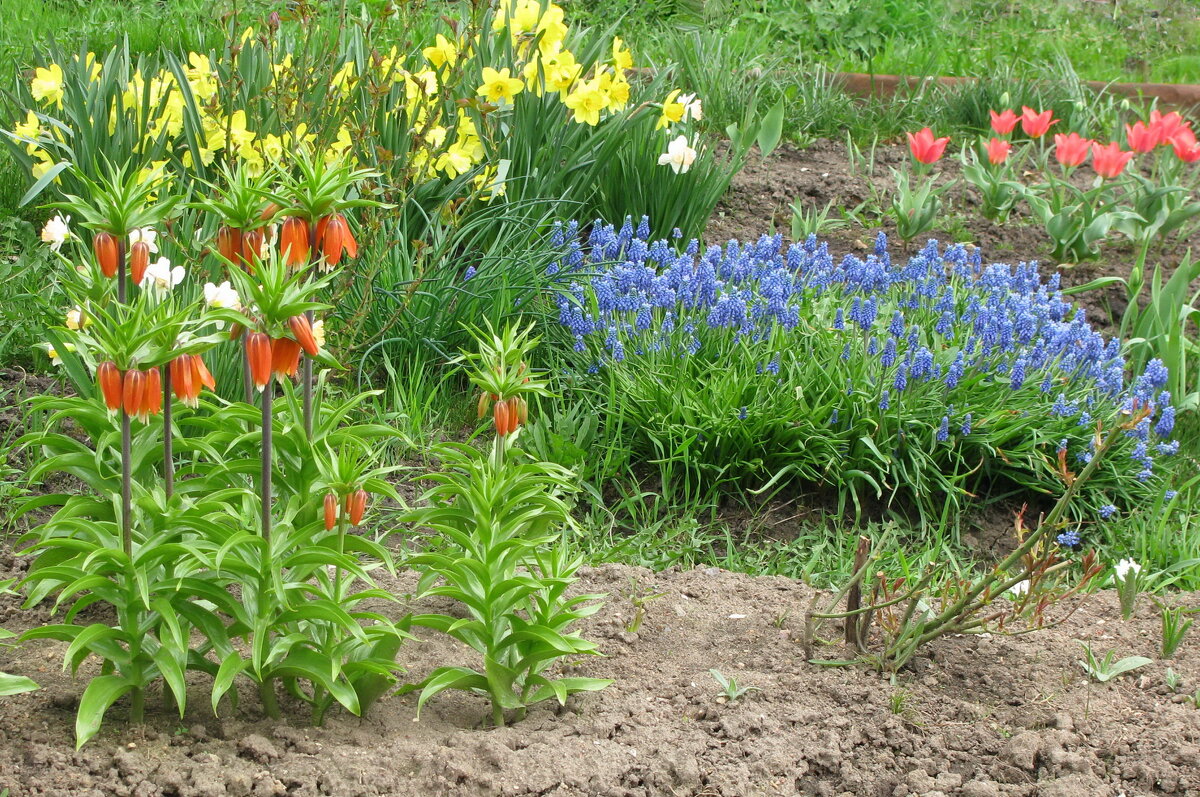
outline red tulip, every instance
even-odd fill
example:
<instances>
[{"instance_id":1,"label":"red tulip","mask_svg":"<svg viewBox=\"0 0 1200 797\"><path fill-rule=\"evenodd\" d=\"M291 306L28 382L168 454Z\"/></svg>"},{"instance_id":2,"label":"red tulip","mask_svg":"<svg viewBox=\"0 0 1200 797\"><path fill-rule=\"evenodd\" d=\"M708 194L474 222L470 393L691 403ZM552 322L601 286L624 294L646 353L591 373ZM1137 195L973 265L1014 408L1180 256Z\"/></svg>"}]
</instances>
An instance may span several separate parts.
<instances>
[{"instance_id":1,"label":"red tulip","mask_svg":"<svg viewBox=\"0 0 1200 797\"><path fill-rule=\"evenodd\" d=\"M316 244L320 247L326 262L329 266L335 266L339 264L344 253L351 258L357 258L357 244L346 220L341 214L332 214L319 221L316 232L317 238Z\"/></svg>"},{"instance_id":2,"label":"red tulip","mask_svg":"<svg viewBox=\"0 0 1200 797\"><path fill-rule=\"evenodd\" d=\"M1007 135L1012 132L1020 118L1010 109L1006 109L998 114L993 110L989 110L989 114L991 119L991 126L995 133L1002 136Z\"/></svg>"},{"instance_id":3,"label":"red tulip","mask_svg":"<svg viewBox=\"0 0 1200 797\"><path fill-rule=\"evenodd\" d=\"M317 356L319 349L313 334L311 325L307 317L303 315L290 317L288 323L295 340L309 356Z\"/></svg>"},{"instance_id":4,"label":"red tulip","mask_svg":"<svg viewBox=\"0 0 1200 797\"><path fill-rule=\"evenodd\" d=\"M309 227L306 221L296 216L291 216L284 220L280 233L280 249L288 266L293 267L307 263L310 251L309 238Z\"/></svg>"},{"instance_id":5,"label":"red tulip","mask_svg":"<svg viewBox=\"0 0 1200 797\"><path fill-rule=\"evenodd\" d=\"M271 341L271 368L274 375L280 378L295 376L298 370L301 347L296 341L289 338L278 338Z\"/></svg>"},{"instance_id":6,"label":"red tulip","mask_svg":"<svg viewBox=\"0 0 1200 797\"><path fill-rule=\"evenodd\" d=\"M242 251L242 234L240 230L227 226L222 226L217 232L217 246L219 254L228 261L236 262Z\"/></svg>"},{"instance_id":7,"label":"red tulip","mask_svg":"<svg viewBox=\"0 0 1200 797\"><path fill-rule=\"evenodd\" d=\"M97 381L102 393L107 409L113 412L121 408L123 394L123 376L121 372L112 361L105 361L98 366L96 373Z\"/></svg>"},{"instance_id":8,"label":"red tulip","mask_svg":"<svg viewBox=\"0 0 1200 797\"><path fill-rule=\"evenodd\" d=\"M1193 163L1200 160L1200 143L1198 143L1195 135L1190 128L1182 128L1168 140L1177 158L1186 163Z\"/></svg>"},{"instance_id":9,"label":"red tulip","mask_svg":"<svg viewBox=\"0 0 1200 797\"><path fill-rule=\"evenodd\" d=\"M1072 168L1080 165L1086 160L1092 143L1091 140L1083 138L1073 132L1067 135L1061 134L1055 134L1055 157L1061 165L1067 168Z\"/></svg>"},{"instance_id":10,"label":"red tulip","mask_svg":"<svg viewBox=\"0 0 1200 797\"><path fill-rule=\"evenodd\" d=\"M158 367L151 367L146 373L146 382L143 397L141 414L143 418L149 415L158 415L162 409L163 394L160 371Z\"/></svg>"},{"instance_id":11,"label":"red tulip","mask_svg":"<svg viewBox=\"0 0 1200 797\"><path fill-rule=\"evenodd\" d=\"M1028 107L1022 106L1021 126L1025 134L1033 138L1038 138L1045 134L1051 126L1060 120L1052 119L1052 110L1047 110L1039 113Z\"/></svg>"},{"instance_id":12,"label":"red tulip","mask_svg":"<svg viewBox=\"0 0 1200 797\"><path fill-rule=\"evenodd\" d=\"M93 249L103 275L111 279L116 275L118 268L119 255L117 239L111 233L104 231L97 231L93 238Z\"/></svg>"},{"instance_id":13,"label":"red tulip","mask_svg":"<svg viewBox=\"0 0 1200 797\"><path fill-rule=\"evenodd\" d=\"M1122 151L1118 142L1112 142L1105 147L1093 142L1092 147L1093 167L1097 174L1103 178L1110 179L1119 176L1124 170L1130 159L1134 156L1133 152Z\"/></svg>"},{"instance_id":14,"label":"red tulip","mask_svg":"<svg viewBox=\"0 0 1200 797\"><path fill-rule=\"evenodd\" d=\"M124 376L122 399L122 407L127 415L136 415L140 413L142 408L143 396L145 389L145 375L139 370L134 369L128 371Z\"/></svg>"},{"instance_id":15,"label":"red tulip","mask_svg":"<svg viewBox=\"0 0 1200 797\"><path fill-rule=\"evenodd\" d=\"M326 532L332 530L336 524L338 505L337 496L332 492L328 492L324 498L324 523Z\"/></svg>"},{"instance_id":16,"label":"red tulip","mask_svg":"<svg viewBox=\"0 0 1200 797\"><path fill-rule=\"evenodd\" d=\"M351 525L356 526L360 525L361 521L366 509L368 496L365 490L360 488L347 497L347 511Z\"/></svg>"},{"instance_id":17,"label":"red tulip","mask_svg":"<svg viewBox=\"0 0 1200 797\"><path fill-rule=\"evenodd\" d=\"M1006 140L997 138L992 138L988 143L986 149L989 162L993 165L998 165L1004 163L1010 153L1012 146L1010 142Z\"/></svg>"},{"instance_id":18,"label":"red tulip","mask_svg":"<svg viewBox=\"0 0 1200 797\"><path fill-rule=\"evenodd\" d=\"M252 380L257 389L263 390L270 380L272 367L272 348L271 341L268 336L260 332L253 332L248 335L246 341L246 355L249 362Z\"/></svg>"},{"instance_id":19,"label":"red tulip","mask_svg":"<svg viewBox=\"0 0 1200 797\"><path fill-rule=\"evenodd\" d=\"M150 252L148 244L146 242L139 240L130 247L130 265L132 282L136 285L141 284L148 266Z\"/></svg>"},{"instance_id":20,"label":"red tulip","mask_svg":"<svg viewBox=\"0 0 1200 797\"><path fill-rule=\"evenodd\" d=\"M906 133L912 155L918 161L923 164L931 164L935 162L941 157L950 138L948 137L935 138L930 128L926 127L916 133Z\"/></svg>"},{"instance_id":21,"label":"red tulip","mask_svg":"<svg viewBox=\"0 0 1200 797\"><path fill-rule=\"evenodd\" d=\"M1131 125L1126 124L1125 129L1128 143L1131 150L1141 153L1151 152L1162 142L1161 133L1161 125L1157 127L1153 126L1147 127L1143 122L1139 121Z\"/></svg>"},{"instance_id":22,"label":"red tulip","mask_svg":"<svg viewBox=\"0 0 1200 797\"><path fill-rule=\"evenodd\" d=\"M1157 110L1152 110L1150 114L1150 128L1158 130L1161 143L1165 144L1171 142L1177 134L1185 131L1191 133L1190 124L1178 112L1172 111L1164 115Z\"/></svg>"}]
</instances>

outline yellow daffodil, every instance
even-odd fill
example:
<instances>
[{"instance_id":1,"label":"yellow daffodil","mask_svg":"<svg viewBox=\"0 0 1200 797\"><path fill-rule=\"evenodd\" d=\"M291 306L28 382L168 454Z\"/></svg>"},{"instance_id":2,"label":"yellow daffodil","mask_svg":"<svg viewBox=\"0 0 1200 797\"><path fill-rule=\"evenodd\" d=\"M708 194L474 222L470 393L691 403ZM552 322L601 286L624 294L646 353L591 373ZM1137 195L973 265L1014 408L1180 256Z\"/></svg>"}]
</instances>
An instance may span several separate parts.
<instances>
[{"instance_id":1,"label":"yellow daffodil","mask_svg":"<svg viewBox=\"0 0 1200 797\"><path fill-rule=\"evenodd\" d=\"M44 150L39 149L32 153L34 158L38 159L38 162L33 164L30 172L35 180L40 180L56 163L55 159L48 153ZM58 177L54 180L58 183Z\"/></svg>"},{"instance_id":2,"label":"yellow daffodil","mask_svg":"<svg viewBox=\"0 0 1200 797\"><path fill-rule=\"evenodd\" d=\"M343 65L333 77L330 84L332 88L336 89L342 96L347 96L355 79L356 64L352 61L347 61Z\"/></svg>"},{"instance_id":3,"label":"yellow daffodil","mask_svg":"<svg viewBox=\"0 0 1200 797\"><path fill-rule=\"evenodd\" d=\"M580 83L566 98L563 103L574 112L574 121L594 126L598 124L601 112L609 106L609 96L601 89L599 79Z\"/></svg>"},{"instance_id":4,"label":"yellow daffodil","mask_svg":"<svg viewBox=\"0 0 1200 797\"><path fill-rule=\"evenodd\" d=\"M540 35L538 42L538 48L543 55L551 55L559 51L568 32L568 28L564 23L564 13L562 8L551 3L539 20L535 32Z\"/></svg>"},{"instance_id":5,"label":"yellow daffodil","mask_svg":"<svg viewBox=\"0 0 1200 797\"><path fill-rule=\"evenodd\" d=\"M101 73L101 65L97 60L94 52L87 52L84 57L84 65L87 70L89 82L97 82ZM79 64L80 58L78 54L72 56L73 63Z\"/></svg>"},{"instance_id":6,"label":"yellow daffodil","mask_svg":"<svg viewBox=\"0 0 1200 797\"><path fill-rule=\"evenodd\" d=\"M284 146L281 138L273 134L268 134L260 139L260 150L265 159L276 164L282 160L284 153Z\"/></svg>"},{"instance_id":7,"label":"yellow daffodil","mask_svg":"<svg viewBox=\"0 0 1200 797\"><path fill-rule=\"evenodd\" d=\"M491 103L509 102L524 89L524 83L519 79L510 77L510 69L506 67L498 71L490 67L484 67L482 71L483 84L478 88L477 93Z\"/></svg>"},{"instance_id":8,"label":"yellow daffodil","mask_svg":"<svg viewBox=\"0 0 1200 797\"><path fill-rule=\"evenodd\" d=\"M682 91L677 89L671 92L664 101L662 113L655 129L660 129L668 127L672 124L679 123L683 118L686 110L685 105L676 100Z\"/></svg>"},{"instance_id":9,"label":"yellow daffodil","mask_svg":"<svg viewBox=\"0 0 1200 797\"><path fill-rule=\"evenodd\" d=\"M601 90L606 91L609 101L609 108L614 111L624 110L628 105L630 97L630 85L621 75L616 76L604 71L599 78Z\"/></svg>"},{"instance_id":10,"label":"yellow daffodil","mask_svg":"<svg viewBox=\"0 0 1200 797\"><path fill-rule=\"evenodd\" d=\"M12 132L13 137L19 139L24 139L28 142L36 142L41 138L42 132L40 121L34 111L28 110L27 114L24 122L20 122L15 125Z\"/></svg>"},{"instance_id":11,"label":"yellow daffodil","mask_svg":"<svg viewBox=\"0 0 1200 797\"><path fill-rule=\"evenodd\" d=\"M47 68L36 68L34 77L31 83L30 90L33 98L41 103L56 106L62 105L64 81L62 67L52 62Z\"/></svg>"},{"instance_id":12,"label":"yellow daffodil","mask_svg":"<svg viewBox=\"0 0 1200 797\"><path fill-rule=\"evenodd\" d=\"M615 68L620 71L628 70L633 68L633 58L630 50L624 47L624 43L620 37L614 37L612 44L612 62Z\"/></svg>"},{"instance_id":13,"label":"yellow daffodil","mask_svg":"<svg viewBox=\"0 0 1200 797\"><path fill-rule=\"evenodd\" d=\"M565 99L572 87L581 76L583 69L582 65L578 64L570 51L563 51L545 59L545 77L547 87L551 90L559 92L560 98Z\"/></svg>"},{"instance_id":14,"label":"yellow daffodil","mask_svg":"<svg viewBox=\"0 0 1200 797\"><path fill-rule=\"evenodd\" d=\"M82 308L77 305L65 315L65 326L72 331L77 331L87 326L91 321L90 316L85 314Z\"/></svg>"},{"instance_id":15,"label":"yellow daffodil","mask_svg":"<svg viewBox=\"0 0 1200 797\"><path fill-rule=\"evenodd\" d=\"M436 170L443 173L450 179L454 179L472 168L471 158L456 144L438 157L435 166Z\"/></svg>"},{"instance_id":16,"label":"yellow daffodil","mask_svg":"<svg viewBox=\"0 0 1200 797\"><path fill-rule=\"evenodd\" d=\"M423 49L422 53L432 66L438 69L448 66L454 66L458 58L458 51L455 44L439 33L436 36L435 45Z\"/></svg>"},{"instance_id":17,"label":"yellow daffodil","mask_svg":"<svg viewBox=\"0 0 1200 797\"><path fill-rule=\"evenodd\" d=\"M63 362L61 356L52 344L46 343L43 346L49 357L52 365L58 366L62 366ZM69 343L64 343L64 349L68 352L75 352L76 348L75 344Z\"/></svg>"},{"instance_id":18,"label":"yellow daffodil","mask_svg":"<svg viewBox=\"0 0 1200 797\"><path fill-rule=\"evenodd\" d=\"M446 128L441 126L434 126L427 131L424 136L425 144L432 149L440 149L445 142L448 132Z\"/></svg>"}]
</instances>

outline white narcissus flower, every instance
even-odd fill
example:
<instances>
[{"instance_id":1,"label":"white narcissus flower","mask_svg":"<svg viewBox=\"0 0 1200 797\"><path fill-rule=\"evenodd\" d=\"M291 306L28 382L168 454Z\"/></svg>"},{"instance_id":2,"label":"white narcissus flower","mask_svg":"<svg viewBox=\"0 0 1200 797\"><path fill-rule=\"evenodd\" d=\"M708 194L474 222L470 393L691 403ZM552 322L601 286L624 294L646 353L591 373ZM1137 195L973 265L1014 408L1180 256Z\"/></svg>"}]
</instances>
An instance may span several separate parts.
<instances>
[{"instance_id":1,"label":"white narcissus flower","mask_svg":"<svg viewBox=\"0 0 1200 797\"><path fill-rule=\"evenodd\" d=\"M1143 566L1131 559L1121 559L1115 567L1116 577L1123 582L1131 571L1136 575L1141 572Z\"/></svg>"},{"instance_id":2,"label":"white narcissus flower","mask_svg":"<svg viewBox=\"0 0 1200 797\"><path fill-rule=\"evenodd\" d=\"M319 350L324 350L326 338L325 336L324 321L322 320L315 320L312 324L312 331L315 344L316 343Z\"/></svg>"},{"instance_id":3,"label":"white narcissus flower","mask_svg":"<svg viewBox=\"0 0 1200 797\"><path fill-rule=\"evenodd\" d=\"M684 106L684 111L681 120L685 122L689 120L699 121L703 118L701 101L696 94L689 94L678 97L678 102Z\"/></svg>"},{"instance_id":4,"label":"white narcissus flower","mask_svg":"<svg viewBox=\"0 0 1200 797\"><path fill-rule=\"evenodd\" d=\"M52 365L58 366L62 366L63 362L60 355L56 349L52 344L46 343L44 345ZM69 343L65 343L65 350L68 352L72 352L76 351L76 345Z\"/></svg>"},{"instance_id":5,"label":"white narcissus flower","mask_svg":"<svg viewBox=\"0 0 1200 797\"><path fill-rule=\"evenodd\" d=\"M129 243L131 245L140 241L146 243L148 248L151 253L158 253L157 240L157 232L152 228L147 227L132 230L129 234Z\"/></svg>"},{"instance_id":6,"label":"white narcissus flower","mask_svg":"<svg viewBox=\"0 0 1200 797\"><path fill-rule=\"evenodd\" d=\"M172 267L168 258L162 257L148 265L141 284L142 289L153 287L161 291L168 291L180 283L185 275L185 269L181 266Z\"/></svg>"},{"instance_id":7,"label":"white narcissus flower","mask_svg":"<svg viewBox=\"0 0 1200 797\"><path fill-rule=\"evenodd\" d=\"M76 306L66 314L65 322L68 329L76 331L82 328L88 324L90 319L85 315L81 307Z\"/></svg>"},{"instance_id":8,"label":"white narcissus flower","mask_svg":"<svg viewBox=\"0 0 1200 797\"><path fill-rule=\"evenodd\" d=\"M41 240L49 245L52 250L57 252L65 242L73 236L69 226L70 216L56 215L47 221L41 232Z\"/></svg>"},{"instance_id":9,"label":"white narcissus flower","mask_svg":"<svg viewBox=\"0 0 1200 797\"><path fill-rule=\"evenodd\" d=\"M241 306L239 296L229 281L224 281L219 285L209 282L204 285L204 295L206 304L212 308L239 310Z\"/></svg>"},{"instance_id":10,"label":"white narcissus flower","mask_svg":"<svg viewBox=\"0 0 1200 797\"><path fill-rule=\"evenodd\" d=\"M674 173L679 174L687 172L695 161L697 154L696 150L689 145L686 137L681 135L671 141L668 145L667 152L659 156L658 165L669 165Z\"/></svg>"}]
</instances>

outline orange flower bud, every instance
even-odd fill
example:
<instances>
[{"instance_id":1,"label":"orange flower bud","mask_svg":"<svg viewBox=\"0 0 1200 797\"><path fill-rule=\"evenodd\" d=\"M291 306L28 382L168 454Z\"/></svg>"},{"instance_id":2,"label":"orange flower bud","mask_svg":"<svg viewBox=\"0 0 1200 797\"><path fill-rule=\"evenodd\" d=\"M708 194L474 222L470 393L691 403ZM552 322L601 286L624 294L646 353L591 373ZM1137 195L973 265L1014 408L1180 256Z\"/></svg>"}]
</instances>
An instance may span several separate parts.
<instances>
[{"instance_id":1,"label":"orange flower bud","mask_svg":"<svg viewBox=\"0 0 1200 797\"><path fill-rule=\"evenodd\" d=\"M269 220L277 214L282 209L280 205L274 202L270 202L264 207L259 216L259 220L264 222Z\"/></svg>"},{"instance_id":2,"label":"orange flower bud","mask_svg":"<svg viewBox=\"0 0 1200 797\"><path fill-rule=\"evenodd\" d=\"M130 265L132 282L136 285L140 285L144 277L149 261L150 250L148 244L144 241L139 240L132 245L130 249Z\"/></svg>"},{"instance_id":3,"label":"orange flower bud","mask_svg":"<svg viewBox=\"0 0 1200 797\"><path fill-rule=\"evenodd\" d=\"M211 390L215 390L215 381L209 370L203 360L200 354L192 355L191 361L193 376L193 381ZM198 385L196 388L196 395L200 394Z\"/></svg>"},{"instance_id":4,"label":"orange flower bud","mask_svg":"<svg viewBox=\"0 0 1200 797\"><path fill-rule=\"evenodd\" d=\"M332 214L322 219L318 224L318 242L327 265L334 266L339 264L344 253L351 258L357 257L357 244L347 222L341 214Z\"/></svg>"},{"instance_id":5,"label":"orange flower bud","mask_svg":"<svg viewBox=\"0 0 1200 797\"><path fill-rule=\"evenodd\" d=\"M242 337L243 333L245 332L245 328L239 323L234 322L231 326L229 336L229 340L236 340Z\"/></svg>"},{"instance_id":6,"label":"orange flower bud","mask_svg":"<svg viewBox=\"0 0 1200 797\"><path fill-rule=\"evenodd\" d=\"M301 347L297 342L289 338L279 338L271 341L271 365L274 375L281 378L294 376L298 370Z\"/></svg>"},{"instance_id":7,"label":"orange flower bud","mask_svg":"<svg viewBox=\"0 0 1200 797\"><path fill-rule=\"evenodd\" d=\"M338 504L337 496L332 492L328 492L324 499L324 523L326 531L332 530L336 523Z\"/></svg>"},{"instance_id":8,"label":"orange flower bud","mask_svg":"<svg viewBox=\"0 0 1200 797\"><path fill-rule=\"evenodd\" d=\"M508 434L512 434L518 429L520 422L520 399L516 396L508 398L509 410Z\"/></svg>"},{"instance_id":9,"label":"orange flower bud","mask_svg":"<svg viewBox=\"0 0 1200 797\"><path fill-rule=\"evenodd\" d=\"M105 277L111 278L115 276L118 270L119 252L117 239L111 233L104 231L97 231L93 239L93 249L102 272Z\"/></svg>"},{"instance_id":10,"label":"orange flower bud","mask_svg":"<svg viewBox=\"0 0 1200 797\"><path fill-rule=\"evenodd\" d=\"M194 370L191 362L193 355L183 354L173 359L169 365L174 395L184 404L193 408L197 405L196 398L198 391L198 387L194 385Z\"/></svg>"},{"instance_id":11,"label":"orange flower bud","mask_svg":"<svg viewBox=\"0 0 1200 797\"><path fill-rule=\"evenodd\" d=\"M351 525L356 526L360 525L363 516L366 508L368 495L365 490L360 488L347 497L347 507L349 518Z\"/></svg>"},{"instance_id":12,"label":"orange flower bud","mask_svg":"<svg viewBox=\"0 0 1200 797\"><path fill-rule=\"evenodd\" d=\"M146 373L145 384L142 401L141 414L143 418L150 415L158 415L162 409L163 396L160 369L152 366Z\"/></svg>"},{"instance_id":13,"label":"orange flower bud","mask_svg":"<svg viewBox=\"0 0 1200 797\"><path fill-rule=\"evenodd\" d=\"M493 407L494 426L497 434L502 437L508 435L509 419L509 406L507 401L498 401Z\"/></svg>"},{"instance_id":14,"label":"orange flower bud","mask_svg":"<svg viewBox=\"0 0 1200 797\"><path fill-rule=\"evenodd\" d=\"M219 254L224 258L232 262L236 262L242 250L242 234L240 230L227 226L222 226L217 232L217 246Z\"/></svg>"},{"instance_id":15,"label":"orange flower bud","mask_svg":"<svg viewBox=\"0 0 1200 797\"><path fill-rule=\"evenodd\" d=\"M527 424L528 420L528 407L527 402L524 397L518 397L516 398L518 409L518 420L521 425Z\"/></svg>"},{"instance_id":16,"label":"orange flower bud","mask_svg":"<svg viewBox=\"0 0 1200 797\"><path fill-rule=\"evenodd\" d=\"M122 407L127 415L136 415L141 412L145 383L145 375L139 370L134 369L127 372L124 376L122 398Z\"/></svg>"},{"instance_id":17,"label":"orange flower bud","mask_svg":"<svg viewBox=\"0 0 1200 797\"><path fill-rule=\"evenodd\" d=\"M295 340L309 356L317 356L319 349L313 334L311 325L307 317L303 315L298 315L290 318L288 323Z\"/></svg>"},{"instance_id":18,"label":"orange flower bud","mask_svg":"<svg viewBox=\"0 0 1200 797\"><path fill-rule=\"evenodd\" d=\"M477 409L477 417L481 420L486 415L489 405L489 398L487 392L481 392L479 397Z\"/></svg>"},{"instance_id":19,"label":"orange flower bud","mask_svg":"<svg viewBox=\"0 0 1200 797\"><path fill-rule=\"evenodd\" d=\"M310 255L309 230L307 222L297 216L291 216L284 220L280 233L280 250L288 267L294 267L307 263Z\"/></svg>"},{"instance_id":20,"label":"orange flower bud","mask_svg":"<svg viewBox=\"0 0 1200 797\"><path fill-rule=\"evenodd\" d=\"M123 391L123 377L121 372L112 361L105 361L98 366L96 374L98 384L101 390L107 409L111 411L119 410L122 405Z\"/></svg>"},{"instance_id":21,"label":"orange flower bud","mask_svg":"<svg viewBox=\"0 0 1200 797\"><path fill-rule=\"evenodd\" d=\"M268 336L260 332L253 332L248 335L246 341L246 355L249 363L252 381L257 389L263 390L270 380L272 365L272 348L271 341Z\"/></svg>"},{"instance_id":22,"label":"orange flower bud","mask_svg":"<svg viewBox=\"0 0 1200 797\"><path fill-rule=\"evenodd\" d=\"M242 235L242 239L241 262L252 272L254 263L261 258L262 254L263 240L263 232L259 229L245 231Z\"/></svg>"}]
</instances>

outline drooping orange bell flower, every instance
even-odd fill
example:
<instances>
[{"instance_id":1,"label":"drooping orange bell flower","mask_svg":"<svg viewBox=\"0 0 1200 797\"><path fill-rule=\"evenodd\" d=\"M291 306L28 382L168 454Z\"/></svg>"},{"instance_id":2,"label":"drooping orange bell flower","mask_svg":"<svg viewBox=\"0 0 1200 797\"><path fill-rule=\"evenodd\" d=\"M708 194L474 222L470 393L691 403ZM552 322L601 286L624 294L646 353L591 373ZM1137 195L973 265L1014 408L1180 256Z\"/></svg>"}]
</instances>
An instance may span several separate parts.
<instances>
[{"instance_id":1,"label":"drooping orange bell flower","mask_svg":"<svg viewBox=\"0 0 1200 797\"><path fill-rule=\"evenodd\" d=\"M203 360L201 354L196 354L191 356L191 362L193 374L193 380L210 390L215 390L215 380ZM200 390L197 389L197 395Z\"/></svg>"},{"instance_id":2,"label":"drooping orange bell flower","mask_svg":"<svg viewBox=\"0 0 1200 797\"><path fill-rule=\"evenodd\" d=\"M259 216L259 220L265 222L269 220L277 214L282 209L280 205L274 202L270 202L264 207Z\"/></svg>"},{"instance_id":3,"label":"drooping orange bell flower","mask_svg":"<svg viewBox=\"0 0 1200 797\"><path fill-rule=\"evenodd\" d=\"M294 267L306 264L310 255L309 226L305 220L295 216L291 216L284 220L280 232L279 246L287 267Z\"/></svg>"},{"instance_id":4,"label":"drooping orange bell flower","mask_svg":"<svg viewBox=\"0 0 1200 797\"><path fill-rule=\"evenodd\" d=\"M145 376L140 370L132 369L125 373L123 381L122 406L125 413L129 415L138 415L142 410L143 396L145 389Z\"/></svg>"},{"instance_id":5,"label":"drooping orange bell flower","mask_svg":"<svg viewBox=\"0 0 1200 797\"><path fill-rule=\"evenodd\" d=\"M306 316L298 315L290 318L288 322L291 331L296 341L308 356L316 356L319 351L319 347L314 337L311 324Z\"/></svg>"},{"instance_id":6,"label":"drooping orange bell flower","mask_svg":"<svg viewBox=\"0 0 1200 797\"><path fill-rule=\"evenodd\" d=\"M159 414L162 409L163 396L160 369L152 366L146 373L141 415L144 420L146 416Z\"/></svg>"},{"instance_id":7,"label":"drooping orange bell flower","mask_svg":"<svg viewBox=\"0 0 1200 797\"><path fill-rule=\"evenodd\" d=\"M242 248L240 254L241 263L252 273L254 263L261 258L264 238L262 230L257 229L246 231L242 233Z\"/></svg>"},{"instance_id":8,"label":"drooping orange bell flower","mask_svg":"<svg viewBox=\"0 0 1200 797\"><path fill-rule=\"evenodd\" d=\"M246 355L249 363L252 381L258 390L263 390L270 380L272 367L272 349L270 337L260 332L251 332L246 339Z\"/></svg>"},{"instance_id":9,"label":"drooping orange bell flower","mask_svg":"<svg viewBox=\"0 0 1200 797\"><path fill-rule=\"evenodd\" d=\"M116 411L121 408L123 397L123 377L121 372L112 361L105 361L98 366L96 373L97 381L103 396L107 410Z\"/></svg>"},{"instance_id":10,"label":"drooping orange bell flower","mask_svg":"<svg viewBox=\"0 0 1200 797\"><path fill-rule=\"evenodd\" d=\"M503 437L508 434L509 420L509 409L507 401L498 401L493 408L493 417L495 430L498 436Z\"/></svg>"},{"instance_id":11,"label":"drooping orange bell flower","mask_svg":"<svg viewBox=\"0 0 1200 797\"><path fill-rule=\"evenodd\" d=\"M343 254L352 259L357 257L358 250L356 241L345 218L340 214L335 213L322 218L318 223L316 231L317 243L328 266L337 266L341 261Z\"/></svg>"},{"instance_id":12,"label":"drooping orange bell flower","mask_svg":"<svg viewBox=\"0 0 1200 797\"><path fill-rule=\"evenodd\" d=\"M271 343L271 365L273 374L280 378L295 376L298 370L301 347L296 341L289 338L276 338Z\"/></svg>"},{"instance_id":13,"label":"drooping orange bell flower","mask_svg":"<svg viewBox=\"0 0 1200 797\"><path fill-rule=\"evenodd\" d=\"M364 490L360 488L348 496L346 500L346 506L349 522L354 526L360 525L363 516L367 505L368 493Z\"/></svg>"},{"instance_id":14,"label":"drooping orange bell flower","mask_svg":"<svg viewBox=\"0 0 1200 797\"><path fill-rule=\"evenodd\" d=\"M148 244L144 241L139 240L130 247L130 264L131 276L133 284L137 285L141 284L148 266L150 252Z\"/></svg>"},{"instance_id":15,"label":"drooping orange bell flower","mask_svg":"<svg viewBox=\"0 0 1200 797\"><path fill-rule=\"evenodd\" d=\"M111 279L116 275L119 263L119 252L118 241L111 233L104 231L97 231L93 238L93 249L103 275Z\"/></svg>"},{"instance_id":16,"label":"drooping orange bell flower","mask_svg":"<svg viewBox=\"0 0 1200 797\"><path fill-rule=\"evenodd\" d=\"M169 365L173 391L176 397L185 405L194 408L198 405L197 399L199 394L199 385L195 383L194 372L191 362L193 355L182 354L173 359Z\"/></svg>"},{"instance_id":17,"label":"drooping orange bell flower","mask_svg":"<svg viewBox=\"0 0 1200 797\"><path fill-rule=\"evenodd\" d=\"M337 496L332 492L328 492L324 498L324 524L326 532L332 530L336 524L338 508L338 501Z\"/></svg>"},{"instance_id":18,"label":"drooping orange bell flower","mask_svg":"<svg viewBox=\"0 0 1200 797\"><path fill-rule=\"evenodd\" d=\"M223 226L218 230L217 239L217 246L219 254L228 261L238 262L242 251L242 234L240 230L227 226Z\"/></svg>"}]
</instances>

